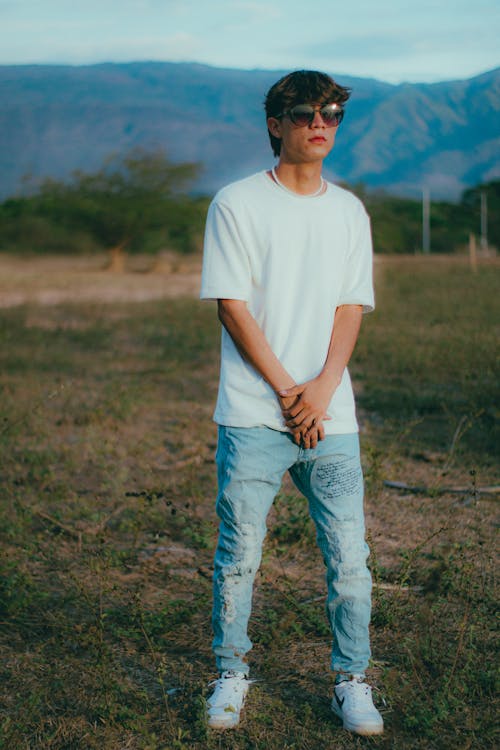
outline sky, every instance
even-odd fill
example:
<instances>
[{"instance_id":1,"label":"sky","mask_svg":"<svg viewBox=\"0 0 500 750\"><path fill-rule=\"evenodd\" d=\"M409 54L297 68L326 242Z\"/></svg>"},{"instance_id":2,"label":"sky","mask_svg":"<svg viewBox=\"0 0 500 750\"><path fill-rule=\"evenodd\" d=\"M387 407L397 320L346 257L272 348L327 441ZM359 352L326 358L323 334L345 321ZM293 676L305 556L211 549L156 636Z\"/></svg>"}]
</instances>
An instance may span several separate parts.
<instances>
[{"instance_id":1,"label":"sky","mask_svg":"<svg viewBox=\"0 0 500 750\"><path fill-rule=\"evenodd\" d=\"M250 69L290 70L300 68L318 69L329 73L374 78L390 82L431 82L471 77L500 66L500 0L284 0L84 0L0 0L0 64L89 64L101 62L126 62L143 60L197 62L222 67Z\"/></svg>"}]
</instances>

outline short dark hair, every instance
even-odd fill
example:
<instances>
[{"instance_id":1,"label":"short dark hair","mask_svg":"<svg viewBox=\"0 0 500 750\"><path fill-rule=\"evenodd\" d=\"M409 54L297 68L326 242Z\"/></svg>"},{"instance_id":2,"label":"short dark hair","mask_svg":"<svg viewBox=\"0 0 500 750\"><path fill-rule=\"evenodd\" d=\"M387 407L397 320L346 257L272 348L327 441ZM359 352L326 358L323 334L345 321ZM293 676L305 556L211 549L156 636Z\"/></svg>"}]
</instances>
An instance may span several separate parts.
<instances>
[{"instance_id":1,"label":"short dark hair","mask_svg":"<svg viewBox=\"0 0 500 750\"><path fill-rule=\"evenodd\" d=\"M297 104L328 103L336 102L343 105L348 99L352 90L340 85L327 74L315 71L299 70L288 74L275 83L269 90L265 99L266 120L270 117L276 117ZM272 149L275 156L279 156L281 149L281 140L275 137L268 131Z\"/></svg>"}]
</instances>

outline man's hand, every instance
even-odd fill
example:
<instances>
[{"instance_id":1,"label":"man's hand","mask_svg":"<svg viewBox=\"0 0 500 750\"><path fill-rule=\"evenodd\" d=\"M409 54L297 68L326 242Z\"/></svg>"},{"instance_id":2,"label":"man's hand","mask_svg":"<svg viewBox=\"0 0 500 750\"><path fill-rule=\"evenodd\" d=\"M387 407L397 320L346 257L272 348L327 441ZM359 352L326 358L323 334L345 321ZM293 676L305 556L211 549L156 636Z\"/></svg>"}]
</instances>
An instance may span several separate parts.
<instances>
[{"instance_id":1,"label":"man's hand","mask_svg":"<svg viewBox=\"0 0 500 750\"><path fill-rule=\"evenodd\" d=\"M289 427L292 433L295 443L307 449L316 447L319 441L324 440L325 434L323 423L323 418L311 417L306 416L302 421L297 416L293 417L292 414L297 415L302 413L304 409L300 404L301 397L304 392L307 383L284 390L278 392L279 403L285 420L285 424Z\"/></svg>"},{"instance_id":2,"label":"man's hand","mask_svg":"<svg viewBox=\"0 0 500 750\"><path fill-rule=\"evenodd\" d=\"M279 403L284 419L286 419L286 415L288 415L289 409L297 402L298 398L295 396L282 396L279 391L277 395ZM291 430L294 440L298 446L302 444L302 434L303 430L299 429Z\"/></svg>"},{"instance_id":3,"label":"man's hand","mask_svg":"<svg viewBox=\"0 0 500 750\"><path fill-rule=\"evenodd\" d=\"M318 377L299 385L279 391L279 399L288 401L294 398L294 402L287 408L282 410L286 425L294 431L300 428L304 431L316 427L323 421L329 419L327 415L327 409L331 400L335 387L324 378Z\"/></svg>"},{"instance_id":4,"label":"man's hand","mask_svg":"<svg viewBox=\"0 0 500 750\"><path fill-rule=\"evenodd\" d=\"M318 423L316 423L309 428L298 428L292 431L295 443L306 449L312 449L316 447L319 441L323 440L325 436L324 426L322 420Z\"/></svg>"},{"instance_id":5,"label":"man's hand","mask_svg":"<svg viewBox=\"0 0 500 750\"><path fill-rule=\"evenodd\" d=\"M298 397L294 395L288 396L280 395L285 392L280 390L277 394L278 399L281 411L282 411L283 415L288 414L289 409L298 401Z\"/></svg>"}]
</instances>

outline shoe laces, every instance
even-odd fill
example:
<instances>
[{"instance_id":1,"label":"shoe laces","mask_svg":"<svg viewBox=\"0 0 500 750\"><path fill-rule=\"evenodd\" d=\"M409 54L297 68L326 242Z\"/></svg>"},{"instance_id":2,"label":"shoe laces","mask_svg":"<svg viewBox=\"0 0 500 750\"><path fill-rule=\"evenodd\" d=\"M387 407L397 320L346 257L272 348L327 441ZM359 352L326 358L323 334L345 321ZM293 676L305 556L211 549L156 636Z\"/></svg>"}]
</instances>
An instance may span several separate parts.
<instances>
[{"instance_id":1,"label":"shoe laces","mask_svg":"<svg viewBox=\"0 0 500 750\"><path fill-rule=\"evenodd\" d=\"M214 686L215 688L211 701L215 699L225 701L235 693L240 693L245 689L245 685L250 683L245 674L241 672L229 671L225 671L220 677L209 684L210 687Z\"/></svg>"},{"instance_id":2,"label":"shoe laces","mask_svg":"<svg viewBox=\"0 0 500 750\"><path fill-rule=\"evenodd\" d=\"M369 697L371 693L371 686L358 678L354 678L350 680L345 680L341 682L336 686L336 690L346 691L346 695L349 695L349 699L353 706L353 708L356 704L365 703L367 697Z\"/></svg>"}]
</instances>

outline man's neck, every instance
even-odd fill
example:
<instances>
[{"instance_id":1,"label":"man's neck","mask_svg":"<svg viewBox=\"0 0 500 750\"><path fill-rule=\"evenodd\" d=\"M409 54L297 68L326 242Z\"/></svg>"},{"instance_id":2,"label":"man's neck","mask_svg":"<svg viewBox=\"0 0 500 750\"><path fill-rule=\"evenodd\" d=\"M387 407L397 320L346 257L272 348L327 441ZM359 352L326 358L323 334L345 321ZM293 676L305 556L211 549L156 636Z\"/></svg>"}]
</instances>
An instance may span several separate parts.
<instances>
[{"instance_id":1,"label":"man's neck","mask_svg":"<svg viewBox=\"0 0 500 750\"><path fill-rule=\"evenodd\" d=\"M321 172L322 166L322 161L308 163L296 164L280 160L275 169L275 172L280 182L288 189L300 195L309 195L314 193L320 189L322 184Z\"/></svg>"}]
</instances>

